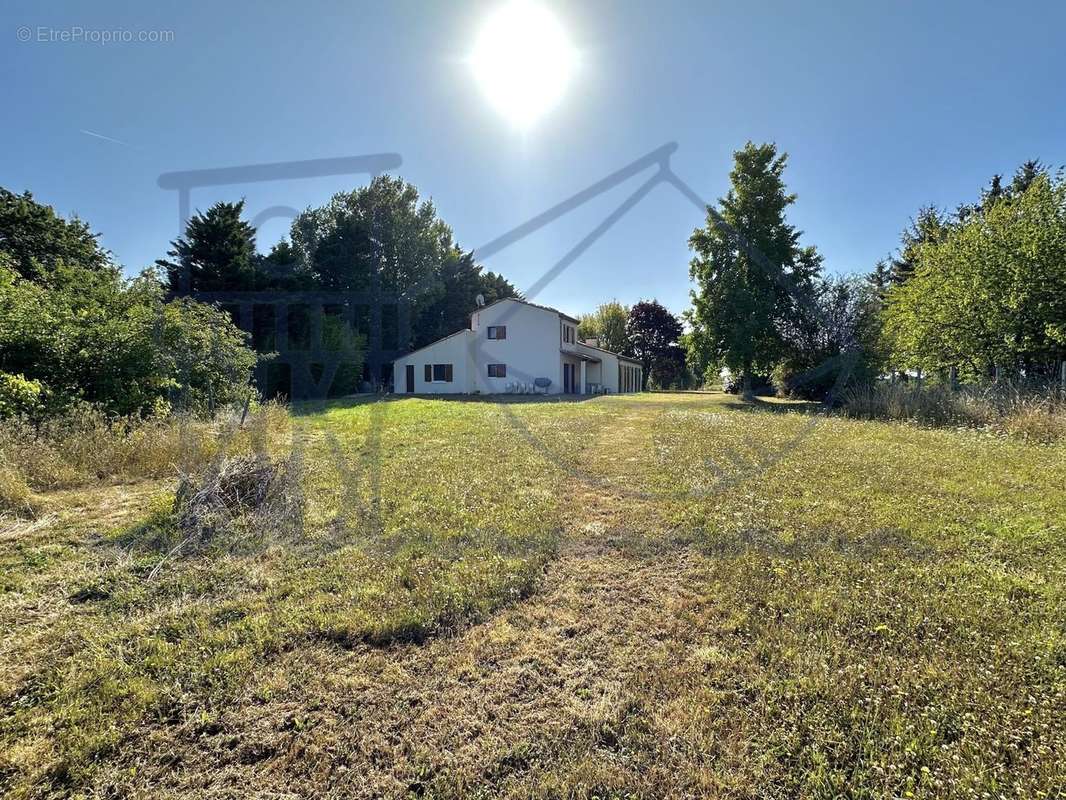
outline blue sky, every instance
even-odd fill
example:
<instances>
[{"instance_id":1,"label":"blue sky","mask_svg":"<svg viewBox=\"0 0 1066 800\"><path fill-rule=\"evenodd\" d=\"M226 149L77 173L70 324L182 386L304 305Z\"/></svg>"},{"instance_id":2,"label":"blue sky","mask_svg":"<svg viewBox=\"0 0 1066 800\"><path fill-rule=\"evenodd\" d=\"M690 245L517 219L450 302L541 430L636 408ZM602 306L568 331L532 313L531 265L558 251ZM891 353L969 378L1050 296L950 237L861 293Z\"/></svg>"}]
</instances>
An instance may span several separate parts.
<instances>
[{"instance_id":1,"label":"blue sky","mask_svg":"<svg viewBox=\"0 0 1066 800\"><path fill-rule=\"evenodd\" d=\"M204 3L188 0L180 4L132 2L6 2L0 12L0 60L5 121L0 159L0 183L87 219L126 268L133 272L162 255L177 231L177 196L156 186L160 172L384 152L398 152L404 161L396 172L432 198L464 247L478 247L666 142L678 142L672 168L701 196L711 201L726 192L732 152L747 140L772 141L791 154L787 183L800 196L790 216L834 272L866 271L893 248L910 215L927 202L950 207L973 198L994 171L1009 173L1025 158L1066 163L1066 4L874 3L548 2L581 52L581 64L560 104L531 130L520 134L484 100L465 62L482 21L499 3L376 2ZM697 211L669 186L659 186L535 299L578 314L613 296L627 303L652 296L679 312L689 300L687 235L702 221ZM640 175L486 261L522 288L532 284L646 179ZM303 208L367 181L366 175L203 189L193 192L193 207L205 208L216 200L246 197L252 214L277 204ZM173 31L169 43L37 41L39 29L67 30L79 26L85 30ZM286 222L277 218L260 230L265 246L285 234ZM21 25L33 31L30 42L17 40Z\"/></svg>"}]
</instances>

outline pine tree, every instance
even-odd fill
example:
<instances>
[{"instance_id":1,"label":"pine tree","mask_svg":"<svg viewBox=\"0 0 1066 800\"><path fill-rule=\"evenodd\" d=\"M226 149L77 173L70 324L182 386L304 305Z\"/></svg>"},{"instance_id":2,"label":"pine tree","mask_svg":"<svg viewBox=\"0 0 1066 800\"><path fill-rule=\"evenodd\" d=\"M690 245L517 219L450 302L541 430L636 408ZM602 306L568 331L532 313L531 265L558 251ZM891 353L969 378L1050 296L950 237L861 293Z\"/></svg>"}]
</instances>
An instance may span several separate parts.
<instances>
[{"instance_id":1,"label":"pine tree","mask_svg":"<svg viewBox=\"0 0 1066 800\"><path fill-rule=\"evenodd\" d=\"M1046 169L1039 160L1028 160L1019 167L1013 177L1010 188L1010 196L1015 197L1024 193L1038 177L1047 173Z\"/></svg>"},{"instance_id":2,"label":"pine tree","mask_svg":"<svg viewBox=\"0 0 1066 800\"><path fill-rule=\"evenodd\" d=\"M902 233L900 250L891 263L891 279L894 284L898 285L906 282L912 275L919 256L919 250L924 245L941 241L947 233L950 226L942 213L935 206L926 206L919 210L917 218L911 220L910 226Z\"/></svg>"},{"instance_id":3,"label":"pine tree","mask_svg":"<svg viewBox=\"0 0 1066 800\"><path fill-rule=\"evenodd\" d=\"M167 254L171 260L160 259L156 263L166 271L171 293L239 291L256 289L256 252L255 229L241 218L244 208L244 200L234 203L218 202L205 212L198 213L189 220L184 235L172 242L172 248Z\"/></svg>"}]
</instances>

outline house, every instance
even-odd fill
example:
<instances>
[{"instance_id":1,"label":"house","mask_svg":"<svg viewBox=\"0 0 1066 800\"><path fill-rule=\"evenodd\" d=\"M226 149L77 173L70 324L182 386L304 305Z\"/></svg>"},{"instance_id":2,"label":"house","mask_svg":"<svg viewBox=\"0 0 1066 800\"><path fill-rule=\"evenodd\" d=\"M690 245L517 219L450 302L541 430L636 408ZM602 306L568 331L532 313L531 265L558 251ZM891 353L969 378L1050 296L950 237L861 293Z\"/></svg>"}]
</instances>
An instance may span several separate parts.
<instances>
[{"instance_id":1,"label":"house","mask_svg":"<svg viewBox=\"0 0 1066 800\"><path fill-rule=\"evenodd\" d=\"M470 327L393 360L394 391L401 393L435 394L504 393L527 390L536 383L539 391L554 394L624 393L640 391L643 380L641 362L577 340L578 320L552 308L512 298L506 298L477 309L472 315Z\"/></svg>"}]
</instances>

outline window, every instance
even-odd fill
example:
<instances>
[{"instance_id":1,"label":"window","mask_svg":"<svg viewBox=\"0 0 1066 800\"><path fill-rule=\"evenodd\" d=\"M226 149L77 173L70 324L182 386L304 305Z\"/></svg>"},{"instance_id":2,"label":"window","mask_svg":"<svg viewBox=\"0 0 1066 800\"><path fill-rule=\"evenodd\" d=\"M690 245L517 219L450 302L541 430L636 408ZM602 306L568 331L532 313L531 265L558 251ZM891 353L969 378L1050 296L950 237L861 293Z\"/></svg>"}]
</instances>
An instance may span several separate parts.
<instances>
[{"instance_id":1,"label":"window","mask_svg":"<svg viewBox=\"0 0 1066 800\"><path fill-rule=\"evenodd\" d=\"M564 343L575 343L575 331L573 327L569 325L563 324L563 339Z\"/></svg>"},{"instance_id":2,"label":"window","mask_svg":"<svg viewBox=\"0 0 1066 800\"><path fill-rule=\"evenodd\" d=\"M507 339L507 331L506 326L487 326L487 338L491 340L493 339L502 340Z\"/></svg>"},{"instance_id":3,"label":"window","mask_svg":"<svg viewBox=\"0 0 1066 800\"><path fill-rule=\"evenodd\" d=\"M435 364L431 365L427 364L423 367L425 371L424 376L426 382L452 382L453 378L453 364Z\"/></svg>"},{"instance_id":4,"label":"window","mask_svg":"<svg viewBox=\"0 0 1066 800\"><path fill-rule=\"evenodd\" d=\"M499 378L506 378L506 364L487 364L488 372L488 377Z\"/></svg>"}]
</instances>

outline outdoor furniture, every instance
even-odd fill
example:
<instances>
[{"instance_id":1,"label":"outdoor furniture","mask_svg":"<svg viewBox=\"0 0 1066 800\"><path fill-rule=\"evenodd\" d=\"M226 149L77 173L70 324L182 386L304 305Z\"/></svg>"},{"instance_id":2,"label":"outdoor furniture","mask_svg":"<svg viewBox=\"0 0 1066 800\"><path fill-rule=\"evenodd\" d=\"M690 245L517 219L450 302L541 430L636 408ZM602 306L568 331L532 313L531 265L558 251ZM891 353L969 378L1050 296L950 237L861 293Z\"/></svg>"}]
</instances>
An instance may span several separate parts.
<instances>
[{"instance_id":1,"label":"outdoor furniture","mask_svg":"<svg viewBox=\"0 0 1066 800\"><path fill-rule=\"evenodd\" d=\"M552 382L551 379L543 377L539 377L534 380L534 386L538 389L542 389L544 394L547 394Z\"/></svg>"}]
</instances>

